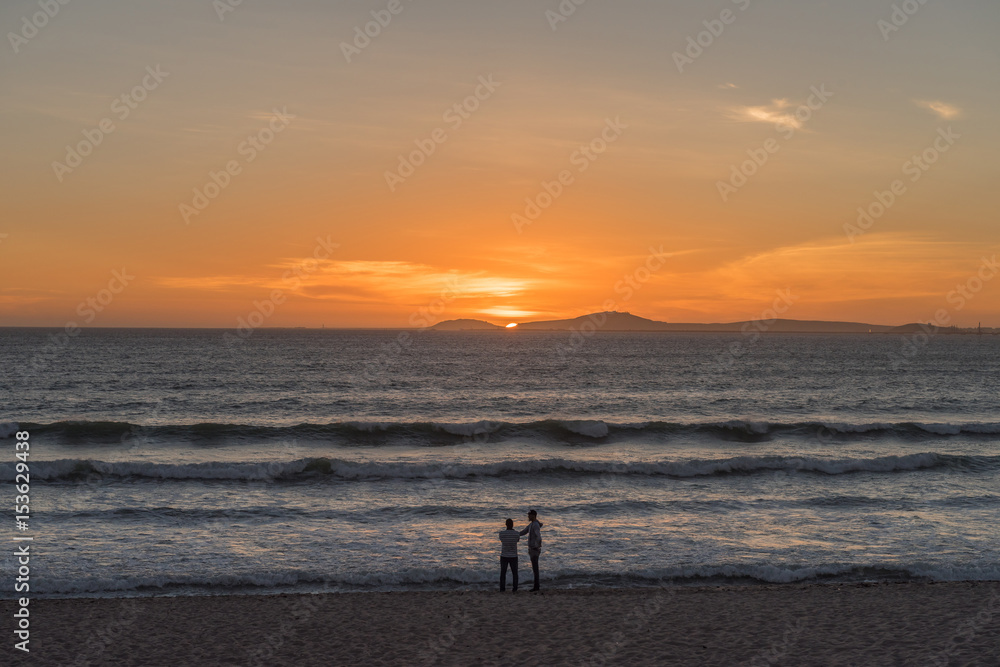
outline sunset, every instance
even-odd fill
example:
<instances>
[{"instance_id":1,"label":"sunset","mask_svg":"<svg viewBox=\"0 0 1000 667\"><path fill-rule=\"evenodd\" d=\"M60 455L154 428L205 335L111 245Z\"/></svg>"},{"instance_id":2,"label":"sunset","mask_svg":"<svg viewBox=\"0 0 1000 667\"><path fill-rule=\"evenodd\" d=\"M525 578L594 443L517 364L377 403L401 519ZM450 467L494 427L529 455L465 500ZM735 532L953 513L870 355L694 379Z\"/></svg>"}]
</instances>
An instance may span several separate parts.
<instances>
[{"instance_id":1,"label":"sunset","mask_svg":"<svg viewBox=\"0 0 1000 667\"><path fill-rule=\"evenodd\" d=\"M297 665L1000 665L1000 229L995 198L1000 150L1000 5L994 0L509 0L497 3L450 0L8 0L0 6L3 162L0 173L0 489L11 511L3 568L4 664Z\"/></svg>"},{"instance_id":2,"label":"sunset","mask_svg":"<svg viewBox=\"0 0 1000 667\"><path fill-rule=\"evenodd\" d=\"M1 318L10 326L61 326L122 267L137 278L90 326L231 327L276 286L289 297L265 326L407 327L413 314L447 292L451 298L440 318L558 319L592 312L655 246L670 258L629 301L626 309L663 321L738 321L755 317L777 288L797 292L796 318L904 323L928 320L952 290L999 250L990 197L1000 133L993 121L998 100L995 7L974 2L924 7L896 31L883 32L893 7L850 2L804 7L781 2L673 3L583 4L559 21L531 2L498 6L403 2L375 38L358 38L386 3L336 8L319 3L221 2L66 5L27 41L30 3L8 3L0 15L12 44L4 58L6 151L3 256L45 258L45 267L3 263ZM1000 294L991 284L957 316L961 325L1000 324ZM282 275L300 266L294 285Z\"/></svg>"}]
</instances>

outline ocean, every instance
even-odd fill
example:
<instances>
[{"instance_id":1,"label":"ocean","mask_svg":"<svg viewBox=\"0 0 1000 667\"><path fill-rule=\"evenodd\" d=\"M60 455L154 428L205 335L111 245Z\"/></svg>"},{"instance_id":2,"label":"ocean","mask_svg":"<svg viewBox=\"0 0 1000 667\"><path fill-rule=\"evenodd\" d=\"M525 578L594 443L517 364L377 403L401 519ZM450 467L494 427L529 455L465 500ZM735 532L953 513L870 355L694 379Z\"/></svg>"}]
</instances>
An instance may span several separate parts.
<instances>
[{"instance_id":1,"label":"ocean","mask_svg":"<svg viewBox=\"0 0 1000 667\"><path fill-rule=\"evenodd\" d=\"M52 339L53 329L0 329L0 488L9 507L15 495L15 430L30 432L31 594L36 597L354 591L491 589L497 585L503 519L524 528L527 509L536 509L543 524L542 588L558 588L811 582L1000 580L1000 337L985 336L663 334L532 332L427 332L258 329L245 338L219 330L85 330L77 336ZM13 598L14 556L6 549L1 596Z\"/></svg>"}]
</instances>

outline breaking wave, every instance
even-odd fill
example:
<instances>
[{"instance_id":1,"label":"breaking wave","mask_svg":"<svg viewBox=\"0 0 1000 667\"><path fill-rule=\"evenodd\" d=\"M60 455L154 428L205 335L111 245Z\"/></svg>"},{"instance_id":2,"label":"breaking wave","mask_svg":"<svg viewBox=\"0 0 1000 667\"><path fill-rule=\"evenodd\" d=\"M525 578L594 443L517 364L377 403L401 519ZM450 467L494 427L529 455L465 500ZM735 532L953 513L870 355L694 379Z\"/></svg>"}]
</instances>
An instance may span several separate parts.
<instances>
[{"instance_id":1,"label":"breaking wave","mask_svg":"<svg viewBox=\"0 0 1000 667\"><path fill-rule=\"evenodd\" d=\"M862 423L816 421L786 423L740 419L690 423L657 421L634 423L614 423L597 420L549 420L522 423L484 420L458 423L438 422L381 422L357 421L279 426L215 423L145 426L126 422L92 421L64 421L47 424L25 423L0 423L0 438L11 438L18 428L30 431L33 437L42 437L63 444L132 445L146 443L159 446L245 442L251 444L287 441L321 442L342 445L372 446L401 444L443 446L467 443L494 443L512 439L574 444L597 443L627 438L666 440L674 438L759 442L783 436L816 439L820 442L878 438L895 438L911 440L928 440L951 436L988 437L1000 435L1000 422L946 423L901 422L897 423L866 422Z\"/></svg>"},{"instance_id":2,"label":"breaking wave","mask_svg":"<svg viewBox=\"0 0 1000 667\"><path fill-rule=\"evenodd\" d=\"M323 457L271 462L214 462L174 464L139 461L113 462L85 459L66 459L33 462L30 474L45 481L84 482L97 478L111 479L274 481L329 480L347 481L389 479L450 479L518 476L595 475L661 476L679 478L764 473L780 471L836 475L856 473L893 473L942 468L973 472L1000 469L1000 456L953 455L927 452L900 456L894 455L869 458L830 458L774 456L742 456L717 459L633 462L578 460L560 458L507 460L483 463L434 463L362 462ZM13 479L13 463L0 464L0 474Z\"/></svg>"}]
</instances>

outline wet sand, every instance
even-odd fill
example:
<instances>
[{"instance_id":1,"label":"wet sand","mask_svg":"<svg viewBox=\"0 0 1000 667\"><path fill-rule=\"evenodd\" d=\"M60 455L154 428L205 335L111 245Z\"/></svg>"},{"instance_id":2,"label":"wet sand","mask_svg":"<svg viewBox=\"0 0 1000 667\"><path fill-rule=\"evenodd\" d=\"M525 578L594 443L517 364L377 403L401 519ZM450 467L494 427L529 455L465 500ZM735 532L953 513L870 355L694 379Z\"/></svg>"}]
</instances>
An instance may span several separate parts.
<instances>
[{"instance_id":1,"label":"wet sand","mask_svg":"<svg viewBox=\"0 0 1000 667\"><path fill-rule=\"evenodd\" d=\"M6 638L0 653L2 664L67 665L479 665L898 665L1000 665L1000 582L929 583L596 590L552 590L541 593L439 592L44 600L31 601L31 655L13 649L12 600L2 602Z\"/></svg>"}]
</instances>

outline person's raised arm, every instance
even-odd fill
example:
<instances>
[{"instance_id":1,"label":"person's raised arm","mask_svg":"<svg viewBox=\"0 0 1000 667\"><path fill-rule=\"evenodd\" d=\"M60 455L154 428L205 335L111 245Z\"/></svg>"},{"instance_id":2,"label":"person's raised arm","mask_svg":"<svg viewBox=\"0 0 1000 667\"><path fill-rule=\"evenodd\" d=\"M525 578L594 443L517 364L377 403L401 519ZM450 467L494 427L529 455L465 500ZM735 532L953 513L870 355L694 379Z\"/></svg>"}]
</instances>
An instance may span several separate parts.
<instances>
[{"instance_id":1,"label":"person's raised arm","mask_svg":"<svg viewBox=\"0 0 1000 667\"><path fill-rule=\"evenodd\" d=\"M529 525L525 527L522 531L519 532L519 535L522 536L527 535L531 527L531 526L530 522Z\"/></svg>"}]
</instances>

